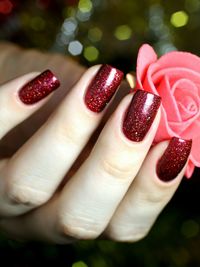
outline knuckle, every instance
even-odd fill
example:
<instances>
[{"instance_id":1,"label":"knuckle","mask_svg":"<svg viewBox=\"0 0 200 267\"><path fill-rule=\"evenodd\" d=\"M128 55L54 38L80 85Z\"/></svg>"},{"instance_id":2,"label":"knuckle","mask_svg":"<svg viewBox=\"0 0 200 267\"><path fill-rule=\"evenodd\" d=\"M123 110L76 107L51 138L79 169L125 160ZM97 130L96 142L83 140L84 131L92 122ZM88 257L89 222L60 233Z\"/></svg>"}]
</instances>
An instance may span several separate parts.
<instances>
[{"instance_id":1,"label":"knuckle","mask_svg":"<svg viewBox=\"0 0 200 267\"><path fill-rule=\"evenodd\" d=\"M9 202L13 205L24 205L29 207L32 208L39 206L45 203L49 198L48 194L26 186L19 186L14 185L8 189L7 192L7 196L9 200Z\"/></svg>"},{"instance_id":2,"label":"knuckle","mask_svg":"<svg viewBox=\"0 0 200 267\"><path fill-rule=\"evenodd\" d=\"M152 191L151 193L151 191L146 194L142 194L141 199L145 203L151 203L153 205L159 204L159 205L166 202L167 201L169 197L169 193L168 192L164 192L160 190L155 190L157 191Z\"/></svg>"},{"instance_id":3,"label":"knuckle","mask_svg":"<svg viewBox=\"0 0 200 267\"><path fill-rule=\"evenodd\" d=\"M60 122L62 123L55 128L57 129L56 131L57 139L61 141L64 141L64 143L71 144L76 147L79 146L80 141L84 140L83 132L79 131L79 127L75 127L77 126L72 124L74 123L66 123L68 124ZM55 135L55 130L54 133Z\"/></svg>"},{"instance_id":4,"label":"knuckle","mask_svg":"<svg viewBox=\"0 0 200 267\"><path fill-rule=\"evenodd\" d=\"M60 219L59 225L60 233L63 235L68 237L69 236L73 238L80 239L94 239L98 237L101 233L100 227L98 227L96 222L88 219L79 217L75 218L74 218L71 216L70 216L65 217L64 219Z\"/></svg>"},{"instance_id":5,"label":"knuckle","mask_svg":"<svg viewBox=\"0 0 200 267\"><path fill-rule=\"evenodd\" d=\"M132 166L123 162L118 158L110 157L111 158L106 158L101 160L101 166L104 172L108 174L109 175L113 176L120 179L128 178L132 177Z\"/></svg>"}]
</instances>

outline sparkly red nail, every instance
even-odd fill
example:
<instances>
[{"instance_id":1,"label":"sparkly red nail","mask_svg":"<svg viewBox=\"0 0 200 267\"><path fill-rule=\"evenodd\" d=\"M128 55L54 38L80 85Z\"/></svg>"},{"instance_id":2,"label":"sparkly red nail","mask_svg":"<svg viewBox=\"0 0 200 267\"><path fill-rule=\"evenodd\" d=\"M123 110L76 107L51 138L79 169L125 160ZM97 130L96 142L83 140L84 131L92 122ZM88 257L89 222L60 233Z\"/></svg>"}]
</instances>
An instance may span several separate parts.
<instances>
[{"instance_id":1,"label":"sparkly red nail","mask_svg":"<svg viewBox=\"0 0 200 267\"><path fill-rule=\"evenodd\" d=\"M192 140L186 140L175 137L173 137L164 153L158 162L157 167L157 174L159 178L163 181L170 181L177 177L177 176L185 165L189 156L191 150L192 144Z\"/></svg>"},{"instance_id":2,"label":"sparkly red nail","mask_svg":"<svg viewBox=\"0 0 200 267\"><path fill-rule=\"evenodd\" d=\"M134 141L138 142L142 141L150 128L153 122L161 103L161 98L158 96L147 92L142 90L137 90L132 99L131 103L125 116L125 118L123 124L123 131L126 137L131 140Z\"/></svg>"},{"instance_id":3,"label":"sparkly red nail","mask_svg":"<svg viewBox=\"0 0 200 267\"><path fill-rule=\"evenodd\" d=\"M39 101L47 96L53 91L57 89L60 85L60 83L59 81L50 70L47 70L45 71L23 86L19 92L19 97L23 103L28 104L33 104Z\"/></svg>"},{"instance_id":4,"label":"sparkly red nail","mask_svg":"<svg viewBox=\"0 0 200 267\"><path fill-rule=\"evenodd\" d=\"M108 65L102 65L98 72L94 78L91 82L87 90L85 97L85 102L88 108L93 111L96 112L101 112L105 107L111 99L114 94L115 93L123 78L123 73L119 70Z\"/></svg>"}]
</instances>

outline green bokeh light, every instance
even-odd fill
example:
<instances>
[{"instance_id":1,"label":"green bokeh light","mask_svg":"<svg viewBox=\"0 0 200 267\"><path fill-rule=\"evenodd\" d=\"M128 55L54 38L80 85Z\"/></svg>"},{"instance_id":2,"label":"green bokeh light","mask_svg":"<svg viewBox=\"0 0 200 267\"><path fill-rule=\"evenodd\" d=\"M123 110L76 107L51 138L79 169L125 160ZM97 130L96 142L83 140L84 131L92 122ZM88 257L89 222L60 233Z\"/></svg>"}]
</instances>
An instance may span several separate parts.
<instances>
[{"instance_id":1,"label":"green bokeh light","mask_svg":"<svg viewBox=\"0 0 200 267\"><path fill-rule=\"evenodd\" d=\"M114 34L117 39L120 40L126 40L130 38L132 34L132 29L127 25L121 25L119 26L118 26L115 30Z\"/></svg>"},{"instance_id":2,"label":"green bokeh light","mask_svg":"<svg viewBox=\"0 0 200 267\"><path fill-rule=\"evenodd\" d=\"M30 24L31 28L35 30L36 31L40 31L44 30L44 29L46 25L45 21L42 17L36 16L32 18L31 17Z\"/></svg>"},{"instance_id":3,"label":"green bokeh light","mask_svg":"<svg viewBox=\"0 0 200 267\"><path fill-rule=\"evenodd\" d=\"M89 266L82 261L78 261L80 262L73 263L72 267L87 267Z\"/></svg>"},{"instance_id":4,"label":"green bokeh light","mask_svg":"<svg viewBox=\"0 0 200 267\"><path fill-rule=\"evenodd\" d=\"M197 236L199 233L200 228L198 223L196 221L192 220L187 220L189 221L185 221L182 225L181 229L181 233L187 238L191 238Z\"/></svg>"},{"instance_id":5,"label":"green bokeh light","mask_svg":"<svg viewBox=\"0 0 200 267\"><path fill-rule=\"evenodd\" d=\"M78 9L82 12L84 13L89 12L92 10L93 5L91 1L89 0L80 0L78 5Z\"/></svg>"},{"instance_id":6,"label":"green bokeh light","mask_svg":"<svg viewBox=\"0 0 200 267\"><path fill-rule=\"evenodd\" d=\"M179 11L174 13L173 13L171 17L170 21L173 26L179 28L177 27L182 27L186 25L188 22L189 18L188 14L184 11Z\"/></svg>"},{"instance_id":7,"label":"green bokeh light","mask_svg":"<svg viewBox=\"0 0 200 267\"><path fill-rule=\"evenodd\" d=\"M91 62L97 60L99 55L99 52L97 48L93 46L89 46L85 48L84 51L84 56L87 60Z\"/></svg>"}]
</instances>

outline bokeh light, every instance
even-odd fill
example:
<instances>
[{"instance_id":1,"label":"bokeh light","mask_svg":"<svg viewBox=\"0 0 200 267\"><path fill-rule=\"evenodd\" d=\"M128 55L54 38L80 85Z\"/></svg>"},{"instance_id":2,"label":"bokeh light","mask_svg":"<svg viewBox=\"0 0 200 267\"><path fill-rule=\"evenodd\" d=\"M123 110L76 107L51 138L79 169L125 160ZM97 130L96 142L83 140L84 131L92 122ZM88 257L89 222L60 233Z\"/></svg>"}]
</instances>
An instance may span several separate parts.
<instances>
[{"instance_id":1,"label":"bokeh light","mask_svg":"<svg viewBox=\"0 0 200 267\"><path fill-rule=\"evenodd\" d=\"M83 45L78 41L73 41L69 43L68 50L70 53L71 54L75 56L79 55L81 54L83 49Z\"/></svg>"},{"instance_id":2,"label":"bokeh light","mask_svg":"<svg viewBox=\"0 0 200 267\"><path fill-rule=\"evenodd\" d=\"M32 17L30 21L30 24L31 28L35 30L36 31L40 31L44 30L46 25L45 21L42 17L36 16L34 17Z\"/></svg>"},{"instance_id":3,"label":"bokeh light","mask_svg":"<svg viewBox=\"0 0 200 267\"><path fill-rule=\"evenodd\" d=\"M67 35L71 35L77 28L78 23L77 22L75 18L72 17L70 18L65 19L64 23L63 23L61 31L65 34Z\"/></svg>"},{"instance_id":4,"label":"bokeh light","mask_svg":"<svg viewBox=\"0 0 200 267\"><path fill-rule=\"evenodd\" d=\"M89 46L85 48L84 51L84 55L85 59L86 59L91 62L92 62L98 59L99 53L98 49L96 47L92 46Z\"/></svg>"},{"instance_id":5,"label":"bokeh light","mask_svg":"<svg viewBox=\"0 0 200 267\"><path fill-rule=\"evenodd\" d=\"M200 228L199 224L193 220L187 220L189 221L185 221L182 225L181 229L181 233L187 238L191 238L197 236L199 234Z\"/></svg>"},{"instance_id":6,"label":"bokeh light","mask_svg":"<svg viewBox=\"0 0 200 267\"><path fill-rule=\"evenodd\" d=\"M12 9L13 9L13 5L11 1L7 0L1 0L0 3L0 13L2 14L6 14L4 15L11 13Z\"/></svg>"},{"instance_id":7,"label":"bokeh light","mask_svg":"<svg viewBox=\"0 0 200 267\"><path fill-rule=\"evenodd\" d=\"M130 26L126 25L122 25L118 26L115 30L114 34L117 39L123 41L121 40L126 40L130 38L132 34L132 28L131 30Z\"/></svg>"},{"instance_id":8,"label":"bokeh light","mask_svg":"<svg viewBox=\"0 0 200 267\"><path fill-rule=\"evenodd\" d=\"M72 264L72 267L88 267L88 265L82 261L78 261L80 262L76 262Z\"/></svg>"},{"instance_id":9,"label":"bokeh light","mask_svg":"<svg viewBox=\"0 0 200 267\"><path fill-rule=\"evenodd\" d=\"M91 11L93 6L92 2L89 0L80 0L78 5L78 9L83 13L87 13Z\"/></svg>"},{"instance_id":10,"label":"bokeh light","mask_svg":"<svg viewBox=\"0 0 200 267\"><path fill-rule=\"evenodd\" d=\"M173 13L170 20L172 25L175 27L181 27L185 26L188 22L189 18L188 14L184 11L179 11L174 13Z\"/></svg>"},{"instance_id":11,"label":"bokeh light","mask_svg":"<svg viewBox=\"0 0 200 267\"><path fill-rule=\"evenodd\" d=\"M200 1L198 0L185 0L185 6L186 10L188 10L190 12L197 12L200 8Z\"/></svg>"}]
</instances>

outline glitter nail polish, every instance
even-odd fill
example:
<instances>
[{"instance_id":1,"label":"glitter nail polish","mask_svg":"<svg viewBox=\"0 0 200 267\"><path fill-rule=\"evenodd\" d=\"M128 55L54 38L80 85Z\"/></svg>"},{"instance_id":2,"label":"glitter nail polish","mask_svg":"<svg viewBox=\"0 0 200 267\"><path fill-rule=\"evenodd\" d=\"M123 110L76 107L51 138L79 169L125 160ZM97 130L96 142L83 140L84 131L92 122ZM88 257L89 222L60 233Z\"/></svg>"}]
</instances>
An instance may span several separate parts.
<instances>
[{"instance_id":1,"label":"glitter nail polish","mask_svg":"<svg viewBox=\"0 0 200 267\"><path fill-rule=\"evenodd\" d=\"M123 72L111 66L107 65L102 65L99 70L98 72L91 82L87 90L85 97L85 103L88 108L94 112L101 112L109 102L119 86L123 78Z\"/></svg>"},{"instance_id":2,"label":"glitter nail polish","mask_svg":"<svg viewBox=\"0 0 200 267\"><path fill-rule=\"evenodd\" d=\"M138 142L142 141L150 128L153 122L161 103L161 98L158 96L148 92L141 90L137 90L133 97L124 119L123 126L123 131L126 137L131 140L137 142Z\"/></svg>"},{"instance_id":3,"label":"glitter nail polish","mask_svg":"<svg viewBox=\"0 0 200 267\"><path fill-rule=\"evenodd\" d=\"M157 164L157 175L160 180L165 181L165 182L170 181L177 177L177 176L185 165L189 156L191 150L192 144L192 140L185 140L180 138L174 137L173 137L164 153L160 159Z\"/></svg>"},{"instance_id":4,"label":"glitter nail polish","mask_svg":"<svg viewBox=\"0 0 200 267\"><path fill-rule=\"evenodd\" d=\"M60 85L60 83L59 81L50 70L47 70L45 71L39 75L22 87L19 92L19 97L22 102L28 105L33 104L39 101L47 96L53 91L57 89Z\"/></svg>"}]
</instances>

